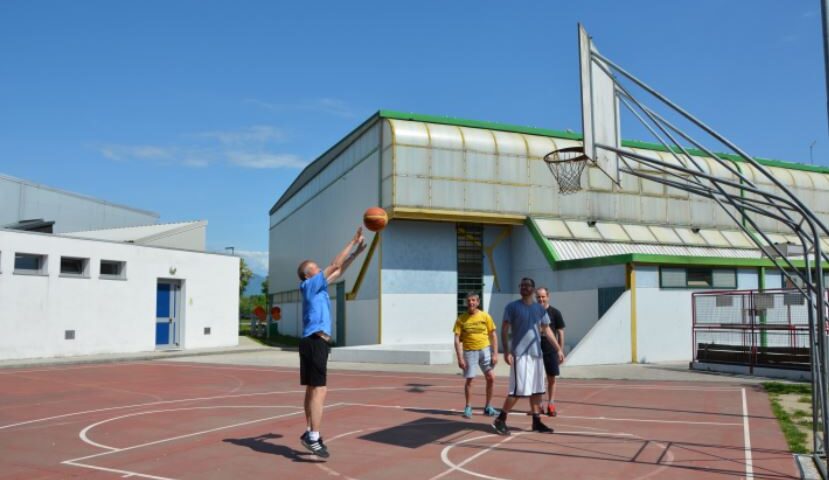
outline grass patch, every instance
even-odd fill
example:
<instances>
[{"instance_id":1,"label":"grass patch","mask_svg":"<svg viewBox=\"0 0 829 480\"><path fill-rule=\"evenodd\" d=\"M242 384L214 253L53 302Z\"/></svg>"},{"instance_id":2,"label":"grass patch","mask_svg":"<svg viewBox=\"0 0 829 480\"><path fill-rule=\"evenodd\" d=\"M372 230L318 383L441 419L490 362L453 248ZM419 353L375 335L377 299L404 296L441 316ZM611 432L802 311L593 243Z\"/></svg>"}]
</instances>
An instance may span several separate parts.
<instances>
[{"instance_id":1,"label":"grass patch","mask_svg":"<svg viewBox=\"0 0 829 480\"><path fill-rule=\"evenodd\" d=\"M797 399L801 403L811 404L811 385L805 384L787 384L776 382L766 382L762 385L768 393L772 410L779 423L790 450L793 453L805 453L810 452L806 444L808 439L806 431L812 428L811 411L800 409L786 410L781 401L781 395L802 395Z\"/></svg>"},{"instance_id":2,"label":"grass patch","mask_svg":"<svg viewBox=\"0 0 829 480\"><path fill-rule=\"evenodd\" d=\"M792 394L811 395L811 385L809 384L798 383L794 384L775 382L764 382L762 385L769 394Z\"/></svg>"}]
</instances>

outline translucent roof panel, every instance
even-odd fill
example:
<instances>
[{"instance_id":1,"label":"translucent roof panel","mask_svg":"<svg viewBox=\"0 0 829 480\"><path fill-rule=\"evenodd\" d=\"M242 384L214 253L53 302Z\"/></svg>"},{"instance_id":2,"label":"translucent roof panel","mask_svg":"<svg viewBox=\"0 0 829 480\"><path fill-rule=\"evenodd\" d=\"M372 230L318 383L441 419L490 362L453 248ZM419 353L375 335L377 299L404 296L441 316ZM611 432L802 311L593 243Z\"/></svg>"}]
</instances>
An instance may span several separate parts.
<instances>
[{"instance_id":1,"label":"translucent roof panel","mask_svg":"<svg viewBox=\"0 0 829 480\"><path fill-rule=\"evenodd\" d=\"M756 246L743 232L739 231L723 231L721 232L726 239L732 246L740 248L756 248Z\"/></svg>"},{"instance_id":2,"label":"translucent roof panel","mask_svg":"<svg viewBox=\"0 0 829 480\"><path fill-rule=\"evenodd\" d=\"M583 220L569 220L565 223L576 239L586 239L601 240L602 238L597 229L588 225L587 221Z\"/></svg>"},{"instance_id":3,"label":"translucent roof panel","mask_svg":"<svg viewBox=\"0 0 829 480\"><path fill-rule=\"evenodd\" d=\"M428 126L432 147L442 149L463 150L463 138L458 127L433 124L428 124Z\"/></svg>"},{"instance_id":4,"label":"translucent roof panel","mask_svg":"<svg viewBox=\"0 0 829 480\"><path fill-rule=\"evenodd\" d=\"M565 222L561 220L543 219L535 219L536 223L541 231L543 236L550 238L572 238L572 235L566 226Z\"/></svg>"},{"instance_id":5,"label":"translucent roof panel","mask_svg":"<svg viewBox=\"0 0 829 480\"><path fill-rule=\"evenodd\" d=\"M710 246L721 247L727 247L731 245L726 239L719 231L707 229L702 229L704 230L700 230L700 234L706 241Z\"/></svg>"},{"instance_id":6,"label":"translucent roof panel","mask_svg":"<svg viewBox=\"0 0 829 480\"><path fill-rule=\"evenodd\" d=\"M651 226L650 229L653 234L659 242L663 243L678 244L682 243L681 240L675 231L671 228L661 227L655 226Z\"/></svg>"},{"instance_id":7,"label":"translucent roof panel","mask_svg":"<svg viewBox=\"0 0 829 480\"><path fill-rule=\"evenodd\" d=\"M464 127L459 127L463 135L465 147L468 150L493 154L495 153L495 141L491 131Z\"/></svg>"},{"instance_id":8,"label":"translucent roof panel","mask_svg":"<svg viewBox=\"0 0 829 480\"><path fill-rule=\"evenodd\" d=\"M655 243L657 240L653 234L647 227L639 225L621 225L624 229L633 242L642 243Z\"/></svg>"},{"instance_id":9,"label":"translucent roof panel","mask_svg":"<svg viewBox=\"0 0 829 480\"><path fill-rule=\"evenodd\" d=\"M694 233L690 228L676 228L675 230L681 239L683 243L691 245L697 245L702 246L707 244L706 240L698 233Z\"/></svg>"},{"instance_id":10,"label":"translucent roof panel","mask_svg":"<svg viewBox=\"0 0 829 480\"><path fill-rule=\"evenodd\" d=\"M556 147L557 139L554 139L546 137L530 136L525 136L529 150L529 156L536 158L543 158L548 153L557 148Z\"/></svg>"},{"instance_id":11,"label":"translucent roof panel","mask_svg":"<svg viewBox=\"0 0 829 480\"><path fill-rule=\"evenodd\" d=\"M630 238L620 224L601 222L596 224L596 228L605 240L620 242L629 242Z\"/></svg>"},{"instance_id":12,"label":"translucent roof panel","mask_svg":"<svg viewBox=\"0 0 829 480\"><path fill-rule=\"evenodd\" d=\"M495 131L493 131L496 141L498 153L502 155L519 155L523 156L527 155L527 145L521 135L514 133Z\"/></svg>"},{"instance_id":13,"label":"translucent roof panel","mask_svg":"<svg viewBox=\"0 0 829 480\"><path fill-rule=\"evenodd\" d=\"M425 124L418 122L414 122L398 120L392 120L391 122L395 143L400 144L420 146L429 146L429 136Z\"/></svg>"}]
</instances>

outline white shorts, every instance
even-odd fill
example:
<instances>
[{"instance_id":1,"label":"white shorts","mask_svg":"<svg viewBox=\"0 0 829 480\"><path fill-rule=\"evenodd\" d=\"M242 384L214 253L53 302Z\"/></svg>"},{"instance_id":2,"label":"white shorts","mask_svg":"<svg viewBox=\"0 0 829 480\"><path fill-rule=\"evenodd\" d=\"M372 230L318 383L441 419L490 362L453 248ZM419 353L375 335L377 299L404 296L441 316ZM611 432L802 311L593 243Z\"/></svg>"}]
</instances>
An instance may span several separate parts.
<instances>
[{"instance_id":1,"label":"white shorts","mask_svg":"<svg viewBox=\"0 0 829 480\"><path fill-rule=\"evenodd\" d=\"M464 359L466 363L466 368L464 371L464 378L470 379L476 377L476 364L484 374L493 369L492 368L492 364L491 351L490 347L485 347L484 349L478 350L464 350L463 353Z\"/></svg>"},{"instance_id":2,"label":"white shorts","mask_svg":"<svg viewBox=\"0 0 829 480\"><path fill-rule=\"evenodd\" d=\"M508 395L514 397L528 397L532 395L542 394L546 392L546 375L542 356L535 357L530 355L515 356L510 372L509 390Z\"/></svg>"}]
</instances>

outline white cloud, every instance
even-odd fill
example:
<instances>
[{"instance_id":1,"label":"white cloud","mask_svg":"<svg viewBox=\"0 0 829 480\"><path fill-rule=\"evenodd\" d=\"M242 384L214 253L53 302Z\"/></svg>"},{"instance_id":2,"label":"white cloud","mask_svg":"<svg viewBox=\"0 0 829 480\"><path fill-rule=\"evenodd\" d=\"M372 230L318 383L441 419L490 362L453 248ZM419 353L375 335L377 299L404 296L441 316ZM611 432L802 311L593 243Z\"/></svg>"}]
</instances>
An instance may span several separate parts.
<instances>
[{"instance_id":1,"label":"white cloud","mask_svg":"<svg viewBox=\"0 0 829 480\"><path fill-rule=\"evenodd\" d=\"M175 156L172 149L165 147L146 145L118 145L110 144L100 146L99 151L107 158L118 161L126 161L135 159L144 160L167 160Z\"/></svg>"},{"instance_id":2,"label":"white cloud","mask_svg":"<svg viewBox=\"0 0 829 480\"><path fill-rule=\"evenodd\" d=\"M232 164L242 167L260 169L285 168L304 168L307 163L298 156L291 154L252 153L250 152L227 152L228 158Z\"/></svg>"},{"instance_id":3,"label":"white cloud","mask_svg":"<svg viewBox=\"0 0 829 480\"><path fill-rule=\"evenodd\" d=\"M345 118L355 118L357 115L353 108L344 101L337 99L325 97L296 103L276 103L268 102L257 99L246 99L245 102L268 110L278 112L293 110L315 111Z\"/></svg>"},{"instance_id":4,"label":"white cloud","mask_svg":"<svg viewBox=\"0 0 829 480\"><path fill-rule=\"evenodd\" d=\"M245 261L251 270L256 274L264 276L268 274L269 264L269 253L266 251L258 251L236 250L234 254L241 256Z\"/></svg>"},{"instance_id":5,"label":"white cloud","mask_svg":"<svg viewBox=\"0 0 829 480\"><path fill-rule=\"evenodd\" d=\"M237 130L204 132L195 135L194 137L218 140L223 145L243 146L251 143L260 144L284 141L287 137L284 131L276 127L264 125L256 125Z\"/></svg>"},{"instance_id":6,"label":"white cloud","mask_svg":"<svg viewBox=\"0 0 829 480\"><path fill-rule=\"evenodd\" d=\"M287 137L280 128L264 125L258 125L227 131L214 131L183 135L191 144L186 146L136 145L103 144L95 146L99 153L108 159L121 162L149 162L162 165L175 165L193 168L201 168L220 163L246 168L266 169L287 168L305 168L306 162L300 157L290 153L268 151L269 143L282 141Z\"/></svg>"}]
</instances>

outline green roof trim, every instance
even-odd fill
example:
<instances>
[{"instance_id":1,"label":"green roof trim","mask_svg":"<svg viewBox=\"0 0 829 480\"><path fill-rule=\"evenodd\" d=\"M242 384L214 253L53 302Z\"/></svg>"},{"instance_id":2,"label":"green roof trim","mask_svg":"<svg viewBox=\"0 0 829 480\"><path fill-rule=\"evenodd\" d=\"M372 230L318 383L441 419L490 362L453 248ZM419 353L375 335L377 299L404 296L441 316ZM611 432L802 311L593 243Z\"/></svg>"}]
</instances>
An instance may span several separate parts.
<instances>
[{"instance_id":1,"label":"green roof trim","mask_svg":"<svg viewBox=\"0 0 829 480\"><path fill-rule=\"evenodd\" d=\"M562 270L633 263L638 264L647 264L689 266L734 267L743 267L747 268L760 267L776 267L772 261L764 258L741 258L717 257L677 256L652 254L623 254L619 255L562 261L551 263L553 270ZM791 260L792 264L801 269L805 264L803 260Z\"/></svg>"},{"instance_id":2,"label":"green roof trim","mask_svg":"<svg viewBox=\"0 0 829 480\"><path fill-rule=\"evenodd\" d=\"M550 265L552 266L556 265L559 259L552 244L543 234L540 228L532 217L528 216L526 219L525 223L542 252Z\"/></svg>"},{"instance_id":3,"label":"green roof trim","mask_svg":"<svg viewBox=\"0 0 829 480\"><path fill-rule=\"evenodd\" d=\"M413 113L408 113L390 110L379 110L377 115L382 118L414 121L456 126L485 129L582 141L583 136L580 132L555 130L493 122L464 119L452 117L428 115ZM829 168L825 167L778 160L755 157L756 161L762 165L781 168L829 174ZM622 146L647 150L667 152L666 148L660 144L634 140L622 140ZM732 154L715 152L718 157L735 162L746 162L742 157ZM699 149L687 148L686 150L693 155L703 157L710 157Z\"/></svg>"}]
</instances>

